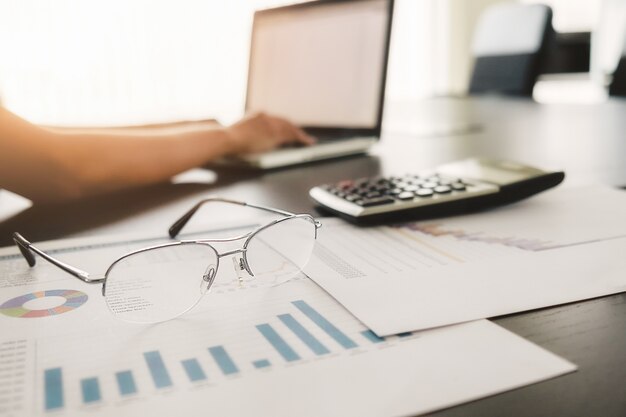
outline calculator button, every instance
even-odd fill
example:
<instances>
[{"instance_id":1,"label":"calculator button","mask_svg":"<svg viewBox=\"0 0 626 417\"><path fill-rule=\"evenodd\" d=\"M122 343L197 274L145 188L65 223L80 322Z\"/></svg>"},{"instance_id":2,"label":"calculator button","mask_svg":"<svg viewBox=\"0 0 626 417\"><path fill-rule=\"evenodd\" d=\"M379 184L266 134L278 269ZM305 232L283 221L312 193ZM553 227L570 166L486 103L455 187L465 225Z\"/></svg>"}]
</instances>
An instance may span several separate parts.
<instances>
[{"instance_id":1,"label":"calculator button","mask_svg":"<svg viewBox=\"0 0 626 417\"><path fill-rule=\"evenodd\" d=\"M456 182L451 184L452 189L456 191L462 191L466 190L466 186L463 184L459 182Z\"/></svg>"},{"instance_id":2,"label":"calculator button","mask_svg":"<svg viewBox=\"0 0 626 417\"><path fill-rule=\"evenodd\" d=\"M401 200L412 200L414 197L415 196L413 192L410 192L406 191L404 192L403 192L396 197L400 199Z\"/></svg>"},{"instance_id":3,"label":"calculator button","mask_svg":"<svg viewBox=\"0 0 626 417\"><path fill-rule=\"evenodd\" d=\"M429 180L429 181L424 182L421 186L423 188L427 188L434 189L438 184Z\"/></svg>"},{"instance_id":4,"label":"calculator button","mask_svg":"<svg viewBox=\"0 0 626 417\"><path fill-rule=\"evenodd\" d=\"M404 186L404 191L412 192L416 191L421 187L414 185L409 185L405 187Z\"/></svg>"},{"instance_id":5,"label":"calculator button","mask_svg":"<svg viewBox=\"0 0 626 417\"><path fill-rule=\"evenodd\" d=\"M432 190L433 189L429 189L423 188L418 190L414 193L419 197L429 197L433 195L434 194Z\"/></svg>"},{"instance_id":6,"label":"calculator button","mask_svg":"<svg viewBox=\"0 0 626 417\"><path fill-rule=\"evenodd\" d=\"M453 190L452 189L450 186L446 185L442 185L435 187L434 190L436 193L441 194L449 193Z\"/></svg>"},{"instance_id":7,"label":"calculator button","mask_svg":"<svg viewBox=\"0 0 626 417\"><path fill-rule=\"evenodd\" d=\"M379 198L374 198L366 199L362 200L361 204L358 204L364 207L369 207L393 203L396 201L392 198L388 197L377 197Z\"/></svg>"},{"instance_id":8,"label":"calculator button","mask_svg":"<svg viewBox=\"0 0 626 417\"><path fill-rule=\"evenodd\" d=\"M398 195L402 193L403 191L402 189L398 188L392 188L389 193L392 195Z\"/></svg>"},{"instance_id":9,"label":"calculator button","mask_svg":"<svg viewBox=\"0 0 626 417\"><path fill-rule=\"evenodd\" d=\"M381 193L377 191L373 191L375 192L369 192L365 197L369 199L374 198L381 197Z\"/></svg>"},{"instance_id":10,"label":"calculator button","mask_svg":"<svg viewBox=\"0 0 626 417\"><path fill-rule=\"evenodd\" d=\"M360 199L360 196L355 194L348 194L350 195L346 195L345 199L350 202L353 202Z\"/></svg>"}]
</instances>

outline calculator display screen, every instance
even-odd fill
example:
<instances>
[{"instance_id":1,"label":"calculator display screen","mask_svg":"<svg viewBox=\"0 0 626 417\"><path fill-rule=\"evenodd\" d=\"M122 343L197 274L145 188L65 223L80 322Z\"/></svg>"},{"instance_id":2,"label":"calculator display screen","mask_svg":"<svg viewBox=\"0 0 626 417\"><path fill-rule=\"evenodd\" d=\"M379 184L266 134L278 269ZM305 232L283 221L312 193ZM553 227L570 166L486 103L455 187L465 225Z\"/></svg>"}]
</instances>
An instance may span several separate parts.
<instances>
[{"instance_id":1,"label":"calculator display screen","mask_svg":"<svg viewBox=\"0 0 626 417\"><path fill-rule=\"evenodd\" d=\"M502 161L496 161L472 159L441 166L437 171L446 175L462 178L479 180L503 186L545 174L542 170L514 162Z\"/></svg>"}]
</instances>

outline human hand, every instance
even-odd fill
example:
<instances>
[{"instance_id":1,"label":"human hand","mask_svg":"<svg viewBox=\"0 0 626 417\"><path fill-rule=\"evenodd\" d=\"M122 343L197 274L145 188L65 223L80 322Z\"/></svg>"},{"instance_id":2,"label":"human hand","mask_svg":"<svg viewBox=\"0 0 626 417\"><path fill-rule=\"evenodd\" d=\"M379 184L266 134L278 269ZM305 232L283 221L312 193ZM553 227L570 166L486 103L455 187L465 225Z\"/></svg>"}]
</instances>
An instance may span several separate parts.
<instances>
[{"instance_id":1,"label":"human hand","mask_svg":"<svg viewBox=\"0 0 626 417\"><path fill-rule=\"evenodd\" d=\"M315 143L315 139L293 124L285 119L268 115L264 113L255 113L244 118L238 122L226 128L225 131L229 137L232 145L234 154L258 153L270 150L287 143L300 143L306 145L310 145Z\"/></svg>"}]
</instances>

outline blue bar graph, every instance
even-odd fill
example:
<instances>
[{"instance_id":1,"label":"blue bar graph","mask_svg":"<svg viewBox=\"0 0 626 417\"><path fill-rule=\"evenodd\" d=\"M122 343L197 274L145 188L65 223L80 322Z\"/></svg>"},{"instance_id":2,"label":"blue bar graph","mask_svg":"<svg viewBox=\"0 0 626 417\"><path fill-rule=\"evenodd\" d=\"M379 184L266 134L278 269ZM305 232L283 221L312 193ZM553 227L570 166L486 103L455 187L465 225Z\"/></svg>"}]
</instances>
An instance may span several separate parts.
<instances>
[{"instance_id":1,"label":"blue bar graph","mask_svg":"<svg viewBox=\"0 0 626 417\"><path fill-rule=\"evenodd\" d=\"M360 333L373 343L380 343L385 341L385 339L378 336L373 332L370 330L365 330L367 331L363 331Z\"/></svg>"},{"instance_id":2,"label":"blue bar graph","mask_svg":"<svg viewBox=\"0 0 626 417\"><path fill-rule=\"evenodd\" d=\"M52 410L64 407L64 398L62 378L62 372L61 368L52 368L44 371L45 402L45 410Z\"/></svg>"},{"instance_id":3,"label":"blue bar graph","mask_svg":"<svg viewBox=\"0 0 626 417\"><path fill-rule=\"evenodd\" d=\"M206 375L203 370L199 363L196 359L189 359L181 361L181 362L184 369L190 381L194 382L203 380L207 380Z\"/></svg>"},{"instance_id":4,"label":"blue bar graph","mask_svg":"<svg viewBox=\"0 0 626 417\"><path fill-rule=\"evenodd\" d=\"M295 361L301 359L300 357L285 341L269 324L263 324L255 326L266 339L286 361L290 362Z\"/></svg>"},{"instance_id":5,"label":"blue bar graph","mask_svg":"<svg viewBox=\"0 0 626 417\"><path fill-rule=\"evenodd\" d=\"M361 329L353 332L345 333L313 307L303 300L293 300L290 304L282 305L292 313L277 314L272 321L246 326L247 332L254 332L253 326L268 343L260 341L255 347L257 353L248 359L236 355L239 346L234 339L228 344L211 346L207 348L212 360L225 377L242 372L235 361L242 365L244 371L253 369L271 371L278 365L285 366L285 362L290 363L335 352L357 348L359 344L365 346L386 342L390 339L380 337L370 330ZM138 398L139 388L142 388L141 395L148 395L140 377L145 374L145 369L120 368L106 371L106 375L88 376L77 380L69 381L66 388L63 381L72 373L66 368L56 367L44 369L43 393L44 411L54 412L67 407L66 400L73 405L75 396L81 395L82 403L86 409L98 403ZM177 374L181 370L175 362L179 361L190 383L209 381L208 376L219 378L219 372L208 372L207 366L214 367L213 363L203 362L208 360L205 352L201 358L193 353L186 357L170 358L169 354L162 356L157 346L155 350L134 352L132 356L138 360L142 353L155 389L173 388L174 382L173 375L178 383ZM107 389L110 376L114 376L117 388ZM416 334L411 332L397 334L402 339ZM68 387L72 387L71 391L64 391ZM247 354L248 347L241 354ZM281 357L277 357L274 351Z\"/></svg>"},{"instance_id":6,"label":"blue bar graph","mask_svg":"<svg viewBox=\"0 0 626 417\"><path fill-rule=\"evenodd\" d=\"M213 358L217 363L224 375L228 375L239 372L238 368L229 355L222 346L215 346L208 349Z\"/></svg>"},{"instance_id":7,"label":"blue bar graph","mask_svg":"<svg viewBox=\"0 0 626 417\"><path fill-rule=\"evenodd\" d=\"M258 369L265 368L271 366L271 364L269 360L265 359L260 359L262 360L257 360L253 362L254 367Z\"/></svg>"},{"instance_id":8,"label":"blue bar graph","mask_svg":"<svg viewBox=\"0 0 626 417\"><path fill-rule=\"evenodd\" d=\"M278 317L290 330L318 356L330 353L330 351L296 320L292 315L288 314L283 314L278 316Z\"/></svg>"},{"instance_id":9,"label":"blue bar graph","mask_svg":"<svg viewBox=\"0 0 626 417\"><path fill-rule=\"evenodd\" d=\"M97 378L87 378L81 380L81 386L82 396L83 402L87 404L90 403L100 401L101 397L99 383Z\"/></svg>"},{"instance_id":10,"label":"blue bar graph","mask_svg":"<svg viewBox=\"0 0 626 417\"><path fill-rule=\"evenodd\" d=\"M349 349L356 348L358 345L351 339L332 324L318 312L302 300L291 302L295 306L304 314L345 349Z\"/></svg>"},{"instance_id":11,"label":"blue bar graph","mask_svg":"<svg viewBox=\"0 0 626 417\"><path fill-rule=\"evenodd\" d=\"M137 390L134 378L132 372L127 370L128 371L121 371L116 373L116 378L120 395L124 396L129 395L136 394Z\"/></svg>"},{"instance_id":12,"label":"blue bar graph","mask_svg":"<svg viewBox=\"0 0 626 417\"><path fill-rule=\"evenodd\" d=\"M167 370L160 354L158 351L144 352L144 357L150 371L154 384L156 388L163 388L171 386L172 382L169 374Z\"/></svg>"}]
</instances>

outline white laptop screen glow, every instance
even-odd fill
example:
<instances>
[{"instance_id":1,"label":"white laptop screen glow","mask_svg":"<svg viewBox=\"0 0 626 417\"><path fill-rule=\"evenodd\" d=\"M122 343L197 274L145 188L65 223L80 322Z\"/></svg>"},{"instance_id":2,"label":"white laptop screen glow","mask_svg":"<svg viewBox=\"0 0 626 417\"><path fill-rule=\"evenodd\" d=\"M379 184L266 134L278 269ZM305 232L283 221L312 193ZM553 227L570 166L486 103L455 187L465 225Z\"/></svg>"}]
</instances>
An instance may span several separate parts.
<instances>
[{"instance_id":1,"label":"white laptop screen glow","mask_svg":"<svg viewBox=\"0 0 626 417\"><path fill-rule=\"evenodd\" d=\"M386 0L373 0L356 2L325 3L311 7L299 7L276 10L269 13L258 13L255 17L248 85L247 110L267 112L285 117L302 126L366 128L376 128L379 113L381 84L385 61L388 17Z\"/></svg>"}]
</instances>

